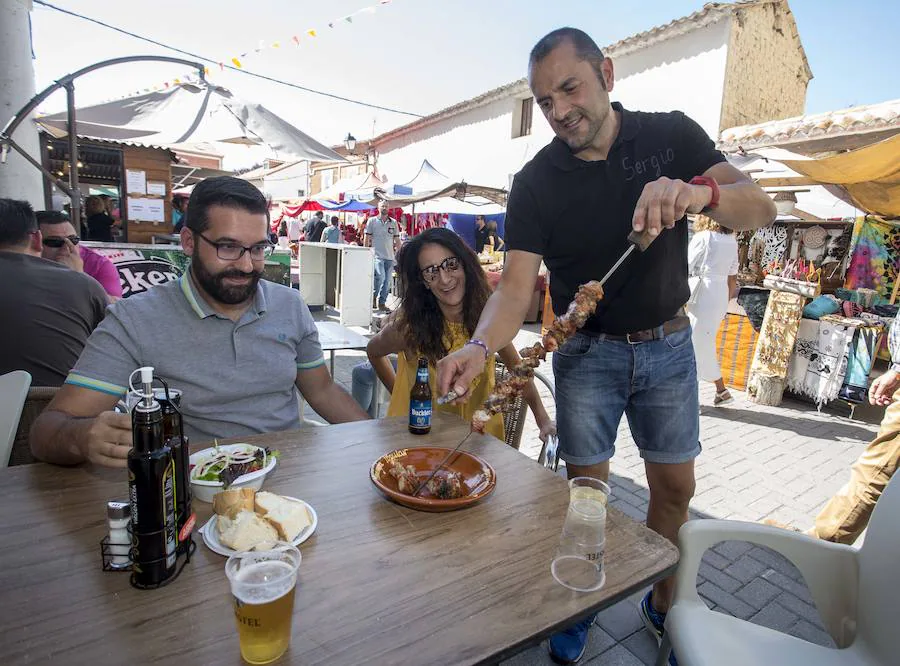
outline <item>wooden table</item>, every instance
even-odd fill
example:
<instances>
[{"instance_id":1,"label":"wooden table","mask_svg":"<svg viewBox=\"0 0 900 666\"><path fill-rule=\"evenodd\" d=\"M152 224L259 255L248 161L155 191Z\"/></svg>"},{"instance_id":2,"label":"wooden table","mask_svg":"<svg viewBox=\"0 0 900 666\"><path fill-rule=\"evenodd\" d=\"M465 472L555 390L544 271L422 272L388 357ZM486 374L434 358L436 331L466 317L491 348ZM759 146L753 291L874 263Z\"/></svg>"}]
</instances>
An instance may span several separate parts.
<instances>
[{"instance_id":1,"label":"wooden table","mask_svg":"<svg viewBox=\"0 0 900 666\"><path fill-rule=\"evenodd\" d=\"M415 445L457 445L469 426L452 416L436 414L430 436L410 436L403 419L395 418L247 438L281 450L280 463L264 487L310 501L320 515L317 533L303 545L291 647L281 663L326 664L469 664L497 662L591 612L613 604L674 570L678 558L675 546L612 508L608 515L605 588L593 593L576 594L555 583L549 568L567 507L568 493L564 480L490 436L473 436L463 447L493 464L498 480L494 494L472 508L444 514L421 513L395 505L378 494L367 476L373 460L392 449ZM139 591L129 586L127 574L101 572L98 542L106 534L105 501L127 497L124 471L38 464L0 470L0 591L0 664L119 664L161 662L190 664L241 663L223 559L201 544L180 578L161 590ZM211 506L197 502L195 507L205 522Z\"/></svg>"}]
</instances>

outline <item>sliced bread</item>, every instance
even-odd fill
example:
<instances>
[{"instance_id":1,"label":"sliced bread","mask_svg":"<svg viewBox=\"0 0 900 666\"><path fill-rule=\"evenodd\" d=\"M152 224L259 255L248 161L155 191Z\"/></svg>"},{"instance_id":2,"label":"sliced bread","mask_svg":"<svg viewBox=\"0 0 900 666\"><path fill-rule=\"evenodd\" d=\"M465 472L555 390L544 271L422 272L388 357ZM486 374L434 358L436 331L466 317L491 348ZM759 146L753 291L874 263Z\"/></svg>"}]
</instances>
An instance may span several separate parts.
<instances>
[{"instance_id":1,"label":"sliced bread","mask_svg":"<svg viewBox=\"0 0 900 666\"><path fill-rule=\"evenodd\" d=\"M244 510L237 513L233 518L223 515L218 516L217 529L219 533L219 538L223 545L227 546L237 551L247 551L255 547L259 550L268 550L279 537L279 533L270 521L263 518L251 510Z\"/></svg>"},{"instance_id":2,"label":"sliced bread","mask_svg":"<svg viewBox=\"0 0 900 666\"><path fill-rule=\"evenodd\" d=\"M256 494L255 505L256 512L260 514L275 527L281 539L288 542L293 541L305 528L311 524L311 518L306 508L302 503L268 492L260 492Z\"/></svg>"},{"instance_id":3,"label":"sliced bread","mask_svg":"<svg viewBox=\"0 0 900 666\"><path fill-rule=\"evenodd\" d=\"M254 507L256 491L250 488L241 488L237 489L230 489L222 491L216 494L213 499L213 511L220 516L227 516L233 519L240 511L254 511Z\"/></svg>"}]
</instances>

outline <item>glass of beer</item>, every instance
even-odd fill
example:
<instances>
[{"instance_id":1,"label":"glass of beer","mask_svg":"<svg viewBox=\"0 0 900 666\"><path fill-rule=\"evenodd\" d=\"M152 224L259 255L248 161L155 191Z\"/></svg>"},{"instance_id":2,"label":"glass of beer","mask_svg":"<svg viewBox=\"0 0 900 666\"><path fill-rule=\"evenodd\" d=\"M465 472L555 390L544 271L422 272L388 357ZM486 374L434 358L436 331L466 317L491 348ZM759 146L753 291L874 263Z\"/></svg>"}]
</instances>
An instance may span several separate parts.
<instances>
[{"instance_id":1,"label":"glass of beer","mask_svg":"<svg viewBox=\"0 0 900 666\"><path fill-rule=\"evenodd\" d=\"M577 477L569 480L570 495L569 504L557 552L551 564L551 572L557 582L574 591L587 592L600 589L605 582L605 572L603 563L605 544L605 526L610 488L603 481L588 477Z\"/></svg>"},{"instance_id":2,"label":"glass of beer","mask_svg":"<svg viewBox=\"0 0 900 666\"><path fill-rule=\"evenodd\" d=\"M226 565L226 574L230 584L242 658L250 664L265 664L276 660L284 654L290 643L294 595L301 555L297 548L288 543L276 542L271 550L239 552L228 558Z\"/></svg>"}]
</instances>

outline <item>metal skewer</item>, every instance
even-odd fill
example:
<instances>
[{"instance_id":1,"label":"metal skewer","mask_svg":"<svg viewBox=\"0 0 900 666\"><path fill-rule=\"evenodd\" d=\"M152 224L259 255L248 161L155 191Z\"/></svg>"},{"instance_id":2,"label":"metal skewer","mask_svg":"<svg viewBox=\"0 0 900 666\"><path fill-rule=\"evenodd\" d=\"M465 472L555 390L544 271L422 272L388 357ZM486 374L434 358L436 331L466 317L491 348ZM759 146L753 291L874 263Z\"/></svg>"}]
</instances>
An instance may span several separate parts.
<instances>
[{"instance_id":1,"label":"metal skewer","mask_svg":"<svg viewBox=\"0 0 900 666\"><path fill-rule=\"evenodd\" d=\"M475 431L474 430L470 430L469 434L461 441L456 446L432 472L430 476L422 483L417 488L412 496L417 497L422 489L431 481L439 470L445 465L453 455L457 453L459 449Z\"/></svg>"}]
</instances>

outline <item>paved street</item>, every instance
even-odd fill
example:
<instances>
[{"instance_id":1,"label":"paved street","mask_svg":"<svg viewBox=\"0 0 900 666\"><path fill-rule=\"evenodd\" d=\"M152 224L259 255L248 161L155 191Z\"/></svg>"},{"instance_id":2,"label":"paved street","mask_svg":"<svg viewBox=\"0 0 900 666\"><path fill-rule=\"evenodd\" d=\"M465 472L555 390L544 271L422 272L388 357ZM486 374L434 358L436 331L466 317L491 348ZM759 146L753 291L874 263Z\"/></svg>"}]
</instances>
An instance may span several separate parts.
<instances>
[{"instance_id":1,"label":"paved street","mask_svg":"<svg viewBox=\"0 0 900 666\"><path fill-rule=\"evenodd\" d=\"M846 480L849 467L876 430L882 412L869 408L858 410L854 420L830 413L818 413L813 405L788 400L778 408L760 407L749 402L743 394L735 393L735 404L725 408L712 408L713 386L701 386L701 440L704 450L697 462L697 490L692 506L693 518L723 518L752 521L771 518L806 530L821 506ZM706 553L697 581L699 593L712 608L822 644L831 644L801 576L793 566L772 551L741 542L724 542ZM614 666L653 664L657 644L642 627L636 608L643 592L599 614L582 663ZM642 462L623 419L611 468L612 505L636 519L644 520L649 496ZM504 663L508 666L529 666L550 663L545 643L526 650ZM349 390L351 368L364 359L364 352L340 352L337 358L335 376ZM533 421L530 417L520 448L523 453L535 459L541 447ZM515 339L518 347L538 339L531 326ZM546 391L542 391L549 411L556 409ZM542 364L541 371L550 375L550 362Z\"/></svg>"}]
</instances>

